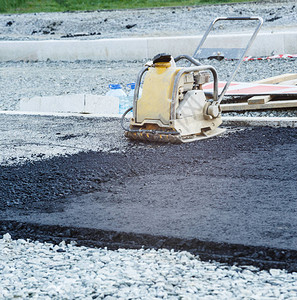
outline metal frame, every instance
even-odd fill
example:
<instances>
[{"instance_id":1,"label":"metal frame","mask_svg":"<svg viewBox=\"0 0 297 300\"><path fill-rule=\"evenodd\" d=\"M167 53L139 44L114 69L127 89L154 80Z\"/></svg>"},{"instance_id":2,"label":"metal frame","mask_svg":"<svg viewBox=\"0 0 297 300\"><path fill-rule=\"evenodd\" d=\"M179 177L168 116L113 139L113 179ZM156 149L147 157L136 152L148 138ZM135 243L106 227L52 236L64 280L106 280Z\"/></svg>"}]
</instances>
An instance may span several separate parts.
<instances>
[{"instance_id":1,"label":"metal frame","mask_svg":"<svg viewBox=\"0 0 297 300\"><path fill-rule=\"evenodd\" d=\"M177 95L179 82L183 74L197 71L201 71L208 70L212 72L214 80L214 84L213 101L216 102L218 101L218 77L216 69L212 66L208 65L201 65L198 61L187 55L180 55L174 59L176 62L182 59L185 59L198 66L193 67L183 68L178 72L175 78L172 95L171 111L170 115L170 119L172 120L176 119L175 116L175 106ZM136 82L133 103L133 111L135 118L137 114L137 106L136 104L138 100L140 84L141 84L141 80L145 72L148 71L149 66L145 66L138 74L137 80Z\"/></svg>"},{"instance_id":2,"label":"metal frame","mask_svg":"<svg viewBox=\"0 0 297 300\"><path fill-rule=\"evenodd\" d=\"M258 24L251 37L247 44L246 48L244 49L239 61L229 79L218 98L217 103L218 105L221 102L230 84L237 72L247 52L250 48L258 33L260 29L263 24L263 19L260 17L254 16L256 17L220 17L213 20L206 31L194 53L193 57L195 58L198 52L201 48L210 32L216 22L221 21L226 21L230 20L231 21L235 20L242 21L258 21ZM189 67L192 64L190 63Z\"/></svg>"},{"instance_id":3,"label":"metal frame","mask_svg":"<svg viewBox=\"0 0 297 300\"><path fill-rule=\"evenodd\" d=\"M170 116L171 120L177 119L176 118L176 108L175 110L176 105L175 105L177 97L179 82L181 78L185 73L189 73L191 72L208 70L212 72L214 80L214 84L213 89L214 89L213 96L213 101L216 102L218 101L218 77L217 72L215 68L209 65L202 65L200 66L190 67L181 69L177 74L175 78L172 95L171 112Z\"/></svg>"},{"instance_id":4,"label":"metal frame","mask_svg":"<svg viewBox=\"0 0 297 300\"><path fill-rule=\"evenodd\" d=\"M147 66L141 69L141 70L138 74L135 87L133 102L133 113L135 117L137 112L137 107L136 103L138 99L139 95L139 91L141 83L142 76L143 76L146 71L148 71L149 67Z\"/></svg>"}]
</instances>

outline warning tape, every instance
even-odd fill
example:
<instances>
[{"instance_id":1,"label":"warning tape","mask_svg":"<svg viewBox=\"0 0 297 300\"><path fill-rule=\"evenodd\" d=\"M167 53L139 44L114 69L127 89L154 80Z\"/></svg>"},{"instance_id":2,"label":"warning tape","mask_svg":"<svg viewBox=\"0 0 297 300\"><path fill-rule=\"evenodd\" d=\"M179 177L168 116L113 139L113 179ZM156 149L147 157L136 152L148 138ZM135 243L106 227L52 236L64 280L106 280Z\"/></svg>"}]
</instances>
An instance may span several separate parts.
<instances>
[{"instance_id":1,"label":"warning tape","mask_svg":"<svg viewBox=\"0 0 297 300\"><path fill-rule=\"evenodd\" d=\"M264 57L255 58L257 57L248 56L243 59L243 61L247 61L262 60L266 60L282 58L297 58L297 54L279 54L281 55L276 55Z\"/></svg>"}]
</instances>

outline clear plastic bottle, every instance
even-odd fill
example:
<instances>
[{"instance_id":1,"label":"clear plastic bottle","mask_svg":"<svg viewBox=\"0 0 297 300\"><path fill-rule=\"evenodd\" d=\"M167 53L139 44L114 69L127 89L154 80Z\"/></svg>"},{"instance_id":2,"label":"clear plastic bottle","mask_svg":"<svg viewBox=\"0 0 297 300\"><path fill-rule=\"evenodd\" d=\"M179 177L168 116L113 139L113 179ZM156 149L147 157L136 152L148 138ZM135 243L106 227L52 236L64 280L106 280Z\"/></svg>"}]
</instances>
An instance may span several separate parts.
<instances>
[{"instance_id":1,"label":"clear plastic bottle","mask_svg":"<svg viewBox=\"0 0 297 300\"><path fill-rule=\"evenodd\" d=\"M106 94L106 96L110 96L117 97L119 100L119 112L120 114L124 113L126 109L125 108L127 105L127 96L125 92L122 89L120 84L109 84L109 90Z\"/></svg>"},{"instance_id":2,"label":"clear plastic bottle","mask_svg":"<svg viewBox=\"0 0 297 300\"><path fill-rule=\"evenodd\" d=\"M130 88L130 90L127 96L128 102L127 100L128 108L133 106L134 95L135 91L135 83L130 83L126 85L128 86L126 87ZM140 98L142 93L142 89L140 87L139 89L139 98Z\"/></svg>"},{"instance_id":3,"label":"clear plastic bottle","mask_svg":"<svg viewBox=\"0 0 297 300\"><path fill-rule=\"evenodd\" d=\"M135 89L135 83L131 83L127 84L127 87L131 89L130 90L127 95L127 104L130 106L128 107L132 107L133 106L133 102Z\"/></svg>"}]
</instances>

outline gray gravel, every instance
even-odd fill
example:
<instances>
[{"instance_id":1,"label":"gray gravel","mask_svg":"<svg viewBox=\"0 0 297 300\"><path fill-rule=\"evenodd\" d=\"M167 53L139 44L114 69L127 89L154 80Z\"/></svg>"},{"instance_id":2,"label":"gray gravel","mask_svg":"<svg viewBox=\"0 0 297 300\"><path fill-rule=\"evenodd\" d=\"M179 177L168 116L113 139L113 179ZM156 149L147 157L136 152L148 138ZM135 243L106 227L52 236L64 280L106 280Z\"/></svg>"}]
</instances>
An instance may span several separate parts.
<instances>
[{"instance_id":1,"label":"gray gravel","mask_svg":"<svg viewBox=\"0 0 297 300\"><path fill-rule=\"evenodd\" d=\"M0 75L1 79L0 84L0 110L17 110L19 107L19 100L24 97L86 93L99 94L105 94L108 90L109 83L119 83L123 86L131 82L135 82L137 74L145 62L133 62L121 61L117 62L97 61L56 62L47 61L45 62L16 62L0 63Z\"/></svg>"},{"instance_id":2,"label":"gray gravel","mask_svg":"<svg viewBox=\"0 0 297 300\"><path fill-rule=\"evenodd\" d=\"M236 16L240 15L245 16L258 15L263 17L265 21L263 30L294 30L297 24L296 13L297 12L296 1L292 0L276 1L257 1L257 3L245 3L211 6L211 5L187 7L164 8L152 9L106 11L84 12L48 13L9 15L0 15L1 35L2 40L54 39L67 38L91 39L154 36L196 35L204 32L211 20L219 16ZM231 31L223 26L219 26L217 30L221 32ZM240 27L240 31L249 29L249 23L244 28ZM235 31L239 29L236 23L233 27Z\"/></svg>"},{"instance_id":3,"label":"gray gravel","mask_svg":"<svg viewBox=\"0 0 297 300\"><path fill-rule=\"evenodd\" d=\"M125 88L127 83L135 82L139 71L146 61L91 61L57 62L50 61L42 62L14 62L0 63L0 110L19 110L19 99L27 97L84 93L104 95L108 90L109 83L119 83ZM281 59L254 61L248 61L243 63L235 79L237 81L253 81L286 73L297 73L296 66L296 59L292 58ZM236 62L232 61L211 61L210 63L215 66L218 72L220 80L226 80ZM244 115L263 116L296 116L296 110L280 110L282 111L252 112L248 112ZM232 113L229 115L239 115Z\"/></svg>"},{"instance_id":4,"label":"gray gravel","mask_svg":"<svg viewBox=\"0 0 297 300\"><path fill-rule=\"evenodd\" d=\"M78 247L73 244L67 245L63 242L58 245L21 240L12 240L9 234L5 234L0 241L0 250L1 254L0 269L1 273L0 282L0 299L7 299L17 298L46 299L204 299L297 299L297 273L288 273L282 270L272 269L268 272L259 270L250 266L243 267L229 266L223 264L200 261L198 257L186 252L177 252L163 249L157 250L128 250L120 249L116 251Z\"/></svg>"},{"instance_id":5,"label":"gray gravel","mask_svg":"<svg viewBox=\"0 0 297 300\"><path fill-rule=\"evenodd\" d=\"M81 152L95 151L100 152L107 152L109 153L121 151L125 152L129 151L128 144L128 140L123 136L123 132L118 119L112 118L97 118L87 115L69 117L42 116L26 115L1 115L0 122L0 166L15 164L21 165L21 164L60 156L71 155ZM141 145L137 148L141 148Z\"/></svg>"}]
</instances>

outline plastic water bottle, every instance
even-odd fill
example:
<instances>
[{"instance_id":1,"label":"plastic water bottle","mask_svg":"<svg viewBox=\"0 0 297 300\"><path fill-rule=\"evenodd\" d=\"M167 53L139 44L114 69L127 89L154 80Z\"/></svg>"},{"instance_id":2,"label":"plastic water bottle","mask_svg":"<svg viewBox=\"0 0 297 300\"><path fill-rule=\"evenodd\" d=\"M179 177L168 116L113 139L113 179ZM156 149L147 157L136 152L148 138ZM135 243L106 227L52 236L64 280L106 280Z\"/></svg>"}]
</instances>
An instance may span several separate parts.
<instances>
[{"instance_id":1,"label":"plastic water bottle","mask_svg":"<svg viewBox=\"0 0 297 300\"><path fill-rule=\"evenodd\" d=\"M132 107L133 105L134 96L135 88L135 83L131 83L127 84L127 87L131 89L130 90L127 96L127 104L130 106L128 107Z\"/></svg>"},{"instance_id":2,"label":"plastic water bottle","mask_svg":"<svg viewBox=\"0 0 297 300\"><path fill-rule=\"evenodd\" d=\"M129 83L128 85L127 83L127 87L131 89L130 90L127 96L128 102L127 100L128 108L133 106L134 95L135 91L135 85L137 84L133 83ZM140 98L142 93L142 89L140 87L139 90L139 95L138 97Z\"/></svg>"},{"instance_id":3,"label":"plastic water bottle","mask_svg":"<svg viewBox=\"0 0 297 300\"><path fill-rule=\"evenodd\" d=\"M122 89L120 84L109 84L109 90L106 94L106 96L110 96L117 97L119 100L119 112L120 114L124 113L127 108L125 108L127 105L127 96L125 92Z\"/></svg>"}]
</instances>

